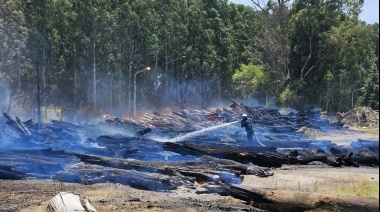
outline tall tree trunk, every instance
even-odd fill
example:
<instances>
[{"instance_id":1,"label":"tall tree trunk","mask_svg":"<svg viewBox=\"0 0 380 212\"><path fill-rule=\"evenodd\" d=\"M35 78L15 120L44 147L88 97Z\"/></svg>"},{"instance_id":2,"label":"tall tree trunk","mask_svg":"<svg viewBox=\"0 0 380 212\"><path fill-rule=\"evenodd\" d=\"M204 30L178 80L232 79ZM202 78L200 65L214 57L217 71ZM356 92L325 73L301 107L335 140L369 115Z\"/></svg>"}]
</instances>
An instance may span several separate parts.
<instances>
[{"instance_id":1,"label":"tall tree trunk","mask_svg":"<svg viewBox=\"0 0 380 212\"><path fill-rule=\"evenodd\" d=\"M41 95L40 82L40 76L38 62L37 63L36 67L37 75L37 109L38 123L41 123L41 100L40 93Z\"/></svg>"},{"instance_id":2,"label":"tall tree trunk","mask_svg":"<svg viewBox=\"0 0 380 212\"><path fill-rule=\"evenodd\" d=\"M133 81L132 76L132 66L133 62L131 61L130 61L128 70L129 76L128 83L129 81L128 88L128 111L131 112L132 112L132 85Z\"/></svg>"},{"instance_id":3,"label":"tall tree trunk","mask_svg":"<svg viewBox=\"0 0 380 212\"><path fill-rule=\"evenodd\" d=\"M76 107L78 107L78 103L77 92L77 70L78 69L74 68L74 102Z\"/></svg>"},{"instance_id":4,"label":"tall tree trunk","mask_svg":"<svg viewBox=\"0 0 380 212\"><path fill-rule=\"evenodd\" d=\"M119 60L118 71L118 75L117 73L118 79L117 83L119 86L119 91L117 95L117 100L118 102L117 107L118 107L122 106L124 102L123 96L124 91L123 90L125 84L124 83L122 72L123 67L123 63L120 61ZM119 52L123 52L122 49L122 47L120 41L118 41L119 45Z\"/></svg>"},{"instance_id":5,"label":"tall tree trunk","mask_svg":"<svg viewBox=\"0 0 380 212\"><path fill-rule=\"evenodd\" d=\"M290 75L288 67L288 61L287 42L286 26L285 21L285 11L286 7L285 3L289 1L290 0L278 0L279 8L279 20L281 36L281 40L282 60L282 65L283 73L286 74L289 79Z\"/></svg>"},{"instance_id":6,"label":"tall tree trunk","mask_svg":"<svg viewBox=\"0 0 380 212\"><path fill-rule=\"evenodd\" d=\"M97 91L96 74L96 46L95 39L94 37L93 44L93 108L95 109L97 105Z\"/></svg>"},{"instance_id":7,"label":"tall tree trunk","mask_svg":"<svg viewBox=\"0 0 380 212\"><path fill-rule=\"evenodd\" d=\"M77 54L76 50L76 46L74 43L74 53L73 55L74 59L73 57L74 66L73 64L74 70L74 107L76 108L78 107L77 90L77 67L76 58Z\"/></svg>"},{"instance_id":8,"label":"tall tree trunk","mask_svg":"<svg viewBox=\"0 0 380 212\"><path fill-rule=\"evenodd\" d=\"M113 112L113 74L110 75L110 76L109 95L109 112L112 116Z\"/></svg>"},{"instance_id":9,"label":"tall tree trunk","mask_svg":"<svg viewBox=\"0 0 380 212\"><path fill-rule=\"evenodd\" d=\"M42 65L42 80L43 86L42 86L44 90L46 87L46 80L45 76L46 64L46 50L45 45L46 47L45 43L43 46L42 59L43 60ZM46 105L45 98L43 98L44 104L45 105Z\"/></svg>"},{"instance_id":10,"label":"tall tree trunk","mask_svg":"<svg viewBox=\"0 0 380 212\"><path fill-rule=\"evenodd\" d=\"M327 86L326 101L326 107L325 111L328 112L329 106L330 96L329 98L330 94L330 84L329 82Z\"/></svg>"},{"instance_id":11,"label":"tall tree trunk","mask_svg":"<svg viewBox=\"0 0 380 212\"><path fill-rule=\"evenodd\" d=\"M18 49L17 61L17 65L18 81L18 92L22 91L21 90L21 61L20 63L21 51L19 46Z\"/></svg>"}]
</instances>

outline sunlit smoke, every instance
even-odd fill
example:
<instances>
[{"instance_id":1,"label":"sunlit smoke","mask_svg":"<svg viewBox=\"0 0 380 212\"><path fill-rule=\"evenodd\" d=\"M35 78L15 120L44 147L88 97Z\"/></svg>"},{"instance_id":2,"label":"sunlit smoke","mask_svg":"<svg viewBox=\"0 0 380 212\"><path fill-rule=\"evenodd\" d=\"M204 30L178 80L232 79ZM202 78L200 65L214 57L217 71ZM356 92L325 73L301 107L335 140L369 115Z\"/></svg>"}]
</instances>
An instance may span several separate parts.
<instances>
[{"instance_id":1,"label":"sunlit smoke","mask_svg":"<svg viewBox=\"0 0 380 212\"><path fill-rule=\"evenodd\" d=\"M3 111L7 111L7 108L9 103L9 99L10 91L8 87L8 83L1 79L0 80L0 109Z\"/></svg>"}]
</instances>

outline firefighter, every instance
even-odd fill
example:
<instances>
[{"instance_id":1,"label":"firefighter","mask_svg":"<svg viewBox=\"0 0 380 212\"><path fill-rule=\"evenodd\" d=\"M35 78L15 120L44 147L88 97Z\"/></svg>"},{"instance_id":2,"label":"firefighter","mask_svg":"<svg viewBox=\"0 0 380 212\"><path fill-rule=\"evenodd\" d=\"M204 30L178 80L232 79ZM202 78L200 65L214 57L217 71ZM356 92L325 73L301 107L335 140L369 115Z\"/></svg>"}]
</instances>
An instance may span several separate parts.
<instances>
[{"instance_id":1,"label":"firefighter","mask_svg":"<svg viewBox=\"0 0 380 212\"><path fill-rule=\"evenodd\" d=\"M247 138L249 142L253 142L253 129L251 120L249 119L248 118L246 114L243 114L242 117L241 123L241 127L244 127L247 133Z\"/></svg>"}]
</instances>

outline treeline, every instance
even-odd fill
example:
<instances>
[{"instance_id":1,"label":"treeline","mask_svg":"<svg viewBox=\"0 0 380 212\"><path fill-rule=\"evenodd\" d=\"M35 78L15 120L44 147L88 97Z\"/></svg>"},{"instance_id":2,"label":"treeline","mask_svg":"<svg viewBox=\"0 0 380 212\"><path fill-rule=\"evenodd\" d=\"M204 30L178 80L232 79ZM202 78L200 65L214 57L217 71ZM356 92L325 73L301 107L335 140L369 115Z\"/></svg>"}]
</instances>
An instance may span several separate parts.
<instances>
[{"instance_id":1,"label":"treeline","mask_svg":"<svg viewBox=\"0 0 380 212\"><path fill-rule=\"evenodd\" d=\"M354 105L370 106L375 109L379 108L378 37L378 23L370 25L358 20L363 1L357 0L295 0L291 6L288 0L269 1L266 5L260 5L258 1L253 1L253 7L233 4L225 0L80 0L0 0L0 85L1 109L9 111L18 106L34 112L38 106L54 105L75 109L88 108L117 115L124 112L132 112L135 104L140 108L160 110L169 107L185 108L190 107L207 108L215 102L232 98L255 98L263 103L298 108L313 105L327 111L346 111Z\"/></svg>"}]
</instances>

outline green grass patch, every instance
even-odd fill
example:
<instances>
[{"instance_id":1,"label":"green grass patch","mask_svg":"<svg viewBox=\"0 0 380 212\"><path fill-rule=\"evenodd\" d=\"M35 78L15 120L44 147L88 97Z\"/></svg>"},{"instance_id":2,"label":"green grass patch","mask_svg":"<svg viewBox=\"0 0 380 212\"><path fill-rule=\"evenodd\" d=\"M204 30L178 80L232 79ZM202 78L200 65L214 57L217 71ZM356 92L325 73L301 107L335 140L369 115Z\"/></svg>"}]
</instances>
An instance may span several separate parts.
<instances>
[{"instance_id":1,"label":"green grass patch","mask_svg":"<svg viewBox=\"0 0 380 212\"><path fill-rule=\"evenodd\" d=\"M337 188L337 193L342 195L353 196L357 196L374 197L379 198L379 185L375 184L364 178L360 178L357 182L351 183L344 185L338 185Z\"/></svg>"}]
</instances>

